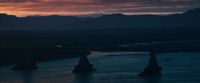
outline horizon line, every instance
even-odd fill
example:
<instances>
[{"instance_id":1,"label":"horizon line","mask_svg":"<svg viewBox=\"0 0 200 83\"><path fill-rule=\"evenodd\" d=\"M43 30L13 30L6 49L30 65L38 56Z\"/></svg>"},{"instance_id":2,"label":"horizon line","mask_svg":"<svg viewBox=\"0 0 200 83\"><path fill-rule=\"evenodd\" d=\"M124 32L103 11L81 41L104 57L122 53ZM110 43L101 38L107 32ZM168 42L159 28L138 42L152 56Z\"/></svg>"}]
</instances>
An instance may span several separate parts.
<instances>
[{"instance_id":1,"label":"horizon line","mask_svg":"<svg viewBox=\"0 0 200 83\"><path fill-rule=\"evenodd\" d=\"M163 16L168 15L181 14L185 12L170 12L158 13L148 12L146 13L101 13L91 14L87 14L79 15L81 14L77 15L68 15L54 14L49 14L45 15L41 14L29 15L18 15L6 13L0 13L1 14L9 15L21 18L30 17L35 17L39 16L37 17L48 16L67 16L82 17L99 17L105 15L112 15L119 14L128 16L141 15L159 15Z\"/></svg>"}]
</instances>

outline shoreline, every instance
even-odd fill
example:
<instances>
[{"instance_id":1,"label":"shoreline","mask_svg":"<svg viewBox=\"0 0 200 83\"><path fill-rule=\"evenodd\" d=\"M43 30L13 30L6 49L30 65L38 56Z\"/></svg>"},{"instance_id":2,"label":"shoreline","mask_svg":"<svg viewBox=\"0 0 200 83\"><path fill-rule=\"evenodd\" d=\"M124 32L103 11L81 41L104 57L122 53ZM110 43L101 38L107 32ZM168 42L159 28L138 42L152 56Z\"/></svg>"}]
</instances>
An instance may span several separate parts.
<instances>
[{"instance_id":1,"label":"shoreline","mask_svg":"<svg viewBox=\"0 0 200 83\"><path fill-rule=\"evenodd\" d=\"M139 54L144 53L145 54L149 52L140 52L134 51L136 52L132 51L90 51L90 54L87 54L87 56L99 56L106 55L111 56L123 54ZM49 58L50 57L43 59L37 60L37 64L38 63L50 61L60 60L67 59L75 58L80 56L81 55L77 55L75 56L65 56L64 58L62 57L56 57L58 58L53 57ZM193 51L187 52L189 51L185 52L187 51L183 52L161 52L157 54L175 53L200 53L200 51L195 51L191 52ZM0 67L10 65L16 65L14 64L8 64L4 63L6 64L1 64Z\"/></svg>"}]
</instances>

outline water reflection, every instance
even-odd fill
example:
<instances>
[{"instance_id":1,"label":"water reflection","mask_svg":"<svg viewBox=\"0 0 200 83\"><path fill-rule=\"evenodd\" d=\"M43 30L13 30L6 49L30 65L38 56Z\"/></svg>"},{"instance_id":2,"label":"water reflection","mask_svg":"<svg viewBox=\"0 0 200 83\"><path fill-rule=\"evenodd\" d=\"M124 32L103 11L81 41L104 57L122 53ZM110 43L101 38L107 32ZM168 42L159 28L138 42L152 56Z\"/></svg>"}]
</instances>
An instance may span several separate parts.
<instances>
[{"instance_id":1,"label":"water reflection","mask_svg":"<svg viewBox=\"0 0 200 83\"><path fill-rule=\"evenodd\" d=\"M34 71L20 71L18 72L21 77L22 83L34 83L33 80L34 75Z\"/></svg>"},{"instance_id":2,"label":"water reflection","mask_svg":"<svg viewBox=\"0 0 200 83\"><path fill-rule=\"evenodd\" d=\"M127 55L128 56L117 56L113 57L103 56L99 56L91 59L92 62L98 70L94 72L85 74L75 74L71 72L71 71L76 63L77 59L77 58L53 61L45 62L41 64L40 62L40 67L41 69L33 71L19 72L8 70L12 67L11 66L7 66L4 68L0 68L0 83L189 83L190 81L198 83L200 83L199 80L200 74L198 73L200 69L199 65L200 61L200 56L196 56L200 54L198 53L176 53L174 54L170 53L168 54L161 54L158 56L160 64L163 65L163 70L164 68L163 75L160 77L137 77L137 74L141 72L146 65L146 63L148 59L147 55L144 54L131 56ZM173 60L171 61L165 60L169 58Z\"/></svg>"},{"instance_id":3,"label":"water reflection","mask_svg":"<svg viewBox=\"0 0 200 83\"><path fill-rule=\"evenodd\" d=\"M161 80L162 80L161 76L153 76L151 77L141 77L141 79L143 82L141 83L162 83Z\"/></svg>"},{"instance_id":4,"label":"water reflection","mask_svg":"<svg viewBox=\"0 0 200 83\"><path fill-rule=\"evenodd\" d=\"M90 72L86 73L75 74L75 83L92 83L91 79L93 79L93 74Z\"/></svg>"}]
</instances>

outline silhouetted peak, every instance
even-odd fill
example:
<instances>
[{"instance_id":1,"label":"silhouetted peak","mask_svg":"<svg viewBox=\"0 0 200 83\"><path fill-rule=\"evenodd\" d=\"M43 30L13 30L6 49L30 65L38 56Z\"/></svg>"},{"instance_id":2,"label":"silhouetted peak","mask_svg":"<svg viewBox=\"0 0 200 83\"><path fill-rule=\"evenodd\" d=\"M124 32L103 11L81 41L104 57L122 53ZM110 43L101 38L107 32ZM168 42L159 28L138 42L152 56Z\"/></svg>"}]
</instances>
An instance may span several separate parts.
<instances>
[{"instance_id":1,"label":"silhouetted peak","mask_svg":"<svg viewBox=\"0 0 200 83\"><path fill-rule=\"evenodd\" d=\"M0 16L6 16L8 14L4 13L0 13Z\"/></svg>"},{"instance_id":2,"label":"silhouetted peak","mask_svg":"<svg viewBox=\"0 0 200 83\"><path fill-rule=\"evenodd\" d=\"M17 17L13 15L9 15L5 13L0 13L0 18L8 17L12 17L15 18Z\"/></svg>"},{"instance_id":3,"label":"silhouetted peak","mask_svg":"<svg viewBox=\"0 0 200 83\"><path fill-rule=\"evenodd\" d=\"M82 55L80 58L79 63L80 64L76 65L74 70L73 71L74 73L85 72L89 72L95 70L93 67L93 65L89 63L89 61L86 55Z\"/></svg>"},{"instance_id":4,"label":"silhouetted peak","mask_svg":"<svg viewBox=\"0 0 200 83\"><path fill-rule=\"evenodd\" d=\"M79 63L79 65L84 65L87 64L85 65L90 64L88 59L86 55L82 55L80 58Z\"/></svg>"},{"instance_id":5,"label":"silhouetted peak","mask_svg":"<svg viewBox=\"0 0 200 83\"><path fill-rule=\"evenodd\" d=\"M119 14L109 14L107 15L102 15L101 18L104 17L125 17L127 15Z\"/></svg>"},{"instance_id":6,"label":"silhouetted peak","mask_svg":"<svg viewBox=\"0 0 200 83\"><path fill-rule=\"evenodd\" d=\"M197 8L187 11L184 13L182 14L185 14L196 15L200 15L200 8Z\"/></svg>"},{"instance_id":7,"label":"silhouetted peak","mask_svg":"<svg viewBox=\"0 0 200 83\"><path fill-rule=\"evenodd\" d=\"M51 15L49 16L29 16L25 18L36 18L39 19L37 18L44 19L46 18L47 19L64 19L68 18L75 19L79 17L71 16L65 16L55 15Z\"/></svg>"},{"instance_id":8,"label":"silhouetted peak","mask_svg":"<svg viewBox=\"0 0 200 83\"><path fill-rule=\"evenodd\" d=\"M147 66L142 73L141 73L137 76L156 76L161 75L161 67L158 65L156 57L155 52L150 52L150 56L149 61Z\"/></svg>"}]
</instances>

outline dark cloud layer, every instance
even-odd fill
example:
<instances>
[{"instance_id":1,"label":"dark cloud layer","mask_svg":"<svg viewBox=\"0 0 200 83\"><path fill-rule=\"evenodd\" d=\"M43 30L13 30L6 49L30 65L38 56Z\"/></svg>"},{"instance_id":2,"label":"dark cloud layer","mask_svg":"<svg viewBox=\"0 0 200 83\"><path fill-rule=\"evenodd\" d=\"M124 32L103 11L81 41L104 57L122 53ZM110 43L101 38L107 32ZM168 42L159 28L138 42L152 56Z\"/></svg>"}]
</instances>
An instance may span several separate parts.
<instances>
[{"instance_id":1,"label":"dark cloud layer","mask_svg":"<svg viewBox=\"0 0 200 83\"><path fill-rule=\"evenodd\" d=\"M166 14L177 13L185 11L190 9L199 7L200 3L200 0L0 0L0 13L4 13L11 14L19 16L36 15L50 15L54 14L61 15L78 15L106 13L107 14L114 13L133 14Z\"/></svg>"}]
</instances>

